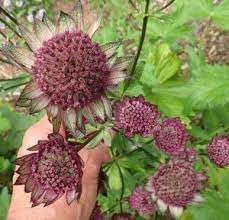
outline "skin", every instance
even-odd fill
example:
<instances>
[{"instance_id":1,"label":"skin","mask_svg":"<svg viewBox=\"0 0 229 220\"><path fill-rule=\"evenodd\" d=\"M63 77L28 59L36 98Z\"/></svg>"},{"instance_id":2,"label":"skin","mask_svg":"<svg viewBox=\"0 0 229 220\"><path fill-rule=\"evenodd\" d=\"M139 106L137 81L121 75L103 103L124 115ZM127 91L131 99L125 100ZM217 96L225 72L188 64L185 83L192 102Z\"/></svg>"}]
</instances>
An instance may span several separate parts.
<instances>
[{"instance_id":1,"label":"skin","mask_svg":"<svg viewBox=\"0 0 229 220\"><path fill-rule=\"evenodd\" d=\"M65 195L53 204L47 207L43 207L42 205L32 208L31 207L30 198L30 194L24 192L24 185L20 186L13 186L13 191L10 209L9 210L8 220L64 220L87 220L89 219L93 209L96 201L98 182L98 176L102 165L110 160L110 157L108 152L108 148L105 144L101 143L94 149L90 150L86 149L82 149L79 153L84 162L84 167L82 181L82 192L81 197L79 201L75 201L69 206L67 205ZM22 145L19 150L18 157L31 153L26 149L36 144L38 140L47 139L48 134L52 132L52 126L48 121L47 117L46 116L27 130L23 139ZM15 172L13 179L14 183L18 176ZM63 129L59 132L64 136L65 134Z\"/></svg>"}]
</instances>

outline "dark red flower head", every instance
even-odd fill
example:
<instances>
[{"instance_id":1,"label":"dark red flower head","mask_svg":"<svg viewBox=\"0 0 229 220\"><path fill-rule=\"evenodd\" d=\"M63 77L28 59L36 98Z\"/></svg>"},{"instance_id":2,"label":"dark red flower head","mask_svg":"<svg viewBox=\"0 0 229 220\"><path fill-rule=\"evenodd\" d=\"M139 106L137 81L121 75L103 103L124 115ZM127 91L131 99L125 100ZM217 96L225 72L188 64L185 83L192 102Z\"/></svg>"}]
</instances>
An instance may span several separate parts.
<instances>
[{"instance_id":1,"label":"dark red flower head","mask_svg":"<svg viewBox=\"0 0 229 220\"><path fill-rule=\"evenodd\" d=\"M44 42L42 47L37 50L34 55L35 59L34 64L32 67L34 80L36 81L39 87L50 99L51 104L61 106L62 109L73 108L81 108L85 106L89 103L100 98L104 93L104 92L110 84L108 78L111 72L111 70L108 65L108 59L98 44L92 42L91 38L87 34L80 31L74 31L72 32L66 31L55 36L47 41Z\"/></svg>"},{"instance_id":2,"label":"dark red flower head","mask_svg":"<svg viewBox=\"0 0 229 220\"><path fill-rule=\"evenodd\" d=\"M183 151L185 146L185 143L187 139L187 135L185 126L182 124L179 118L166 118L168 119L164 119L161 125L157 126L157 128L154 132L155 144L157 148L166 153L170 155L176 155Z\"/></svg>"},{"instance_id":3,"label":"dark red flower head","mask_svg":"<svg viewBox=\"0 0 229 220\"><path fill-rule=\"evenodd\" d=\"M32 207L39 205L42 203L46 206L51 204L61 197L66 193L66 200L69 205L75 200L79 198L81 193L81 182L83 171L82 172L83 163L80 157L74 149L74 147L66 142L60 134L55 133L49 135L47 140L38 141L38 144L29 149L31 151L37 151L19 158L16 160L16 164L20 166L16 171L19 175L18 179L16 180L15 185L25 185L25 192L32 192L31 197Z\"/></svg>"},{"instance_id":4,"label":"dark red flower head","mask_svg":"<svg viewBox=\"0 0 229 220\"><path fill-rule=\"evenodd\" d=\"M137 134L143 136L147 136L152 135L154 126L156 125L158 120L160 116L160 114L158 111L156 106L146 102L143 96L138 96L140 97L126 97L121 101L116 102L113 107L113 111L115 120L115 124L118 128L123 129L126 136L131 137Z\"/></svg>"},{"instance_id":5,"label":"dark red flower head","mask_svg":"<svg viewBox=\"0 0 229 220\"><path fill-rule=\"evenodd\" d=\"M207 178L203 174L197 173L189 166L181 162L176 164L172 163L169 163L161 166L155 174L155 175L151 177L146 186L147 191L151 192L151 197L156 201L158 206L160 210L165 211L169 208L172 214L177 217L181 215L183 208L189 204L194 201L198 202L202 199L198 192L202 189L202 185L201 181Z\"/></svg>"},{"instance_id":6,"label":"dark red flower head","mask_svg":"<svg viewBox=\"0 0 229 220\"><path fill-rule=\"evenodd\" d=\"M89 220L105 220L105 217L102 212L99 205L98 204L97 202L93 210Z\"/></svg>"},{"instance_id":7,"label":"dark red flower head","mask_svg":"<svg viewBox=\"0 0 229 220\"><path fill-rule=\"evenodd\" d=\"M112 220L133 220L132 216L130 214L126 213L116 213L112 216Z\"/></svg>"},{"instance_id":8,"label":"dark red flower head","mask_svg":"<svg viewBox=\"0 0 229 220\"><path fill-rule=\"evenodd\" d=\"M145 191L143 188L144 187L137 187L132 193L128 200L128 201L130 208L134 209L134 210L138 211L139 215L142 216L152 215L155 211L155 206L152 201L150 192Z\"/></svg>"},{"instance_id":9,"label":"dark red flower head","mask_svg":"<svg viewBox=\"0 0 229 220\"><path fill-rule=\"evenodd\" d=\"M229 166L229 136L227 135L222 135L224 136L220 136L214 137L207 147L207 151L209 159L213 162L219 167L225 167Z\"/></svg>"}]
</instances>

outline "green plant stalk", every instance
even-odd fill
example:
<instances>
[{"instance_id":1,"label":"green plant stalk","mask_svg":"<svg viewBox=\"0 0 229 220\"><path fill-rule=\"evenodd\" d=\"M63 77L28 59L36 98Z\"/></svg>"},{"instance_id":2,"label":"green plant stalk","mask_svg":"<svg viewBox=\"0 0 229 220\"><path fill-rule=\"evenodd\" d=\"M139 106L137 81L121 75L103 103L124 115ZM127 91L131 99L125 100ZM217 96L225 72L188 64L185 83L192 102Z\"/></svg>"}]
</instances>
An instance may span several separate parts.
<instances>
[{"instance_id":1,"label":"green plant stalk","mask_svg":"<svg viewBox=\"0 0 229 220\"><path fill-rule=\"evenodd\" d=\"M146 34L147 27L148 21L148 16L145 15L147 15L149 10L150 0L146 0L146 3L144 15L142 26L142 30L139 44L136 56L135 57L133 65L130 72L130 76L133 76L134 73L139 59L144 42ZM123 94L129 86L130 82L130 80L128 80L124 87Z\"/></svg>"},{"instance_id":2,"label":"green plant stalk","mask_svg":"<svg viewBox=\"0 0 229 220\"><path fill-rule=\"evenodd\" d=\"M8 12L0 6L0 13L2 13L12 21L16 24L18 25L18 23L16 19L11 15L10 14L9 12Z\"/></svg>"}]
</instances>

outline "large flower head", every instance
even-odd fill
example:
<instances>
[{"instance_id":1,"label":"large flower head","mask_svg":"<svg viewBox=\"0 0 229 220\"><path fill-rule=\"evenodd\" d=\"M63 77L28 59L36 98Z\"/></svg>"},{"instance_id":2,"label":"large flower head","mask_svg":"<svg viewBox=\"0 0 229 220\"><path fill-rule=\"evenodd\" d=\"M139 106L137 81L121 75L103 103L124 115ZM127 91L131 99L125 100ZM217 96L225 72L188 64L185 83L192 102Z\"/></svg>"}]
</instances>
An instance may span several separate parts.
<instances>
[{"instance_id":1,"label":"large flower head","mask_svg":"<svg viewBox=\"0 0 229 220\"><path fill-rule=\"evenodd\" d=\"M144 190L143 187L140 186L136 188L135 189L132 193L128 200L128 201L130 208L134 209L134 210L138 211L139 215L143 216L152 215L155 211L155 206L152 201L150 192Z\"/></svg>"},{"instance_id":2,"label":"large flower head","mask_svg":"<svg viewBox=\"0 0 229 220\"><path fill-rule=\"evenodd\" d=\"M138 96L140 97L126 97L121 101L116 102L113 107L113 112L115 120L115 124L118 128L123 129L126 136L131 137L135 135L136 134L138 134L142 136L148 136L152 135L153 131L153 129L157 123L157 122L159 118L160 114L156 106L145 101L144 97L142 96Z\"/></svg>"},{"instance_id":3,"label":"large flower head","mask_svg":"<svg viewBox=\"0 0 229 220\"><path fill-rule=\"evenodd\" d=\"M157 128L154 132L155 144L157 148L166 153L169 155L176 155L183 151L185 146L185 143L187 139L187 135L185 126L182 124L179 118L166 118L168 119L164 119L161 125L157 126Z\"/></svg>"},{"instance_id":4,"label":"large flower head","mask_svg":"<svg viewBox=\"0 0 229 220\"><path fill-rule=\"evenodd\" d=\"M201 180L205 179L204 175L200 173L196 173L192 168L187 166L181 162L175 164L171 163L161 166L155 174L155 175L151 177L146 186L147 191L151 192L151 196L153 200L157 201L158 208L163 212L168 208L173 216L177 217L181 215L184 207L190 203L195 201L197 202L201 200L201 196L197 193L202 187Z\"/></svg>"},{"instance_id":5,"label":"large flower head","mask_svg":"<svg viewBox=\"0 0 229 220\"><path fill-rule=\"evenodd\" d=\"M19 167L16 172L20 175L19 176L14 185L25 185L25 192L31 192L31 197L32 207L39 205L43 203L46 206L51 204L61 197L66 193L66 200L69 205L75 200L79 198L81 193L81 180L83 172L82 170L83 164L80 156L78 155L73 146L66 142L65 141L62 136L56 133L48 135L49 140L44 140L37 142L39 143L28 150L33 151L37 151L19 158L16 160L16 164L20 166Z\"/></svg>"},{"instance_id":6,"label":"large flower head","mask_svg":"<svg viewBox=\"0 0 229 220\"><path fill-rule=\"evenodd\" d=\"M113 42L102 45L93 42L92 38L99 26L101 19L96 20L89 28L85 28L81 1L77 0L74 10L69 14L61 12L56 26L45 16L43 21L35 19L34 24L34 30L31 31L19 24L19 28L22 36L31 50L23 50L11 44L4 45L0 50L12 63L32 74L32 80L24 89L17 104L30 107L30 113L38 112L45 108L53 121L59 126L62 120L74 133L75 127L82 128L83 125L82 118L86 118L93 123L94 116L103 119L111 116L111 111L110 104L105 95L107 90L126 78L126 69L131 59L128 57L124 58L118 57L116 51L120 45L120 42Z\"/></svg>"},{"instance_id":7,"label":"large flower head","mask_svg":"<svg viewBox=\"0 0 229 220\"><path fill-rule=\"evenodd\" d=\"M207 151L209 159L213 162L219 167L228 167L229 165L229 137L228 135L224 135L222 136L218 136L214 137L207 147Z\"/></svg>"}]
</instances>

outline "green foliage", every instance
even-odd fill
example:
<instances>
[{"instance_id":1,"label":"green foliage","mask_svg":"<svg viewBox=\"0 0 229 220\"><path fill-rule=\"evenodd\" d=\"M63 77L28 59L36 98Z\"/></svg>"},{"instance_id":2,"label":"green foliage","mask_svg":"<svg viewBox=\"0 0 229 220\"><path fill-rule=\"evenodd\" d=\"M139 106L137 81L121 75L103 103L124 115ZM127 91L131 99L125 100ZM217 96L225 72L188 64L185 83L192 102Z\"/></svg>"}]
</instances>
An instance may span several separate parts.
<instances>
[{"instance_id":1,"label":"green foliage","mask_svg":"<svg viewBox=\"0 0 229 220\"><path fill-rule=\"evenodd\" d=\"M7 216L7 214L10 202L10 196L6 187L5 187L1 190L0 195L0 220L5 220Z\"/></svg>"}]
</instances>

